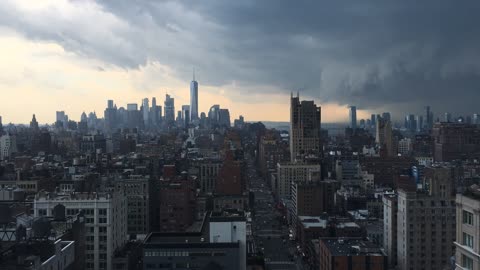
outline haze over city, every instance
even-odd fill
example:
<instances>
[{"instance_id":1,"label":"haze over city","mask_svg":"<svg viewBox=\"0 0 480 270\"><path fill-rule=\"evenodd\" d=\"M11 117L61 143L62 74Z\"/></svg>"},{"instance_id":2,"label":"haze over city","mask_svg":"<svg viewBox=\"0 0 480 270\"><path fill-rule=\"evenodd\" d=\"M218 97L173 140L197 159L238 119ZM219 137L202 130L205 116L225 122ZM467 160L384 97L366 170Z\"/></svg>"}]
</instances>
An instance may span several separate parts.
<instances>
[{"instance_id":1,"label":"haze over city","mask_svg":"<svg viewBox=\"0 0 480 270\"><path fill-rule=\"evenodd\" d=\"M214 103L230 109L232 116L244 115L247 120L288 121L288 96L299 89L304 99L312 99L322 106L324 122L347 122L347 105L357 105L360 119L372 113L391 111L396 120L404 116L397 114L406 110L419 114L428 103L435 110L461 114L472 113L477 105L479 74L479 17L475 14L480 4L473 0L453 4L447 1L357 2L310 2L306 6L292 5L290 1L137 1L21 1L8 0L0 2L0 48L1 64L0 84L2 99L15 102L2 102L0 112L5 122L28 123L34 112L41 123L54 123L56 110L66 110L73 120L79 120L82 111L103 111L107 99L114 99L119 106L141 101L145 97L163 97L167 92L181 104L188 104L188 85L195 67L200 94L199 111L206 111Z\"/></svg>"}]
</instances>

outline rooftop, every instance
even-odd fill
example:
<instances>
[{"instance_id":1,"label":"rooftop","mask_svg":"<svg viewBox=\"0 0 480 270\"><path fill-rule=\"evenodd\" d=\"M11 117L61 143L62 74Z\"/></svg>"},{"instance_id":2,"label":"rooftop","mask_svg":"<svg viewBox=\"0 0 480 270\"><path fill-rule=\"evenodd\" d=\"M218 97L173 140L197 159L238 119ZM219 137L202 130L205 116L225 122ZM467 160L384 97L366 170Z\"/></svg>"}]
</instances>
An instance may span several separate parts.
<instances>
[{"instance_id":1,"label":"rooftop","mask_svg":"<svg viewBox=\"0 0 480 270\"><path fill-rule=\"evenodd\" d=\"M81 192L74 192L66 194L67 193L55 193L39 192L35 197L36 200L53 200L57 201L80 200L110 200L112 196L108 193L101 193L93 192L89 193Z\"/></svg>"},{"instance_id":2,"label":"rooftop","mask_svg":"<svg viewBox=\"0 0 480 270\"><path fill-rule=\"evenodd\" d=\"M302 224L304 228L326 228L328 223L327 220L321 219L321 217L315 216L299 216L298 218Z\"/></svg>"},{"instance_id":3,"label":"rooftop","mask_svg":"<svg viewBox=\"0 0 480 270\"><path fill-rule=\"evenodd\" d=\"M320 239L326 247L330 252L332 256L386 256L380 247L373 243L360 238L333 238L331 239Z\"/></svg>"},{"instance_id":4,"label":"rooftop","mask_svg":"<svg viewBox=\"0 0 480 270\"><path fill-rule=\"evenodd\" d=\"M360 227L357 223L353 222L342 222L338 223L336 227L339 228L360 228Z\"/></svg>"}]
</instances>

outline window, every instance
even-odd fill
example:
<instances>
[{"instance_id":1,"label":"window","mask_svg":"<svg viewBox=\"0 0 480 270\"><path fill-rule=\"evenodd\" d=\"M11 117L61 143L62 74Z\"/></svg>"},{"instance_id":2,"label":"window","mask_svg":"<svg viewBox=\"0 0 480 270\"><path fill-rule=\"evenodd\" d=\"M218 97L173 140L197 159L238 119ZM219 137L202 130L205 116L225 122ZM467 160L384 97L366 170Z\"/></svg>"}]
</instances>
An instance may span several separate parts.
<instances>
[{"instance_id":1,"label":"window","mask_svg":"<svg viewBox=\"0 0 480 270\"><path fill-rule=\"evenodd\" d=\"M463 240L462 244L471 248L473 248L473 236L472 236L467 233L463 232Z\"/></svg>"},{"instance_id":2,"label":"window","mask_svg":"<svg viewBox=\"0 0 480 270\"><path fill-rule=\"evenodd\" d=\"M107 218L101 218L103 217L99 218L99 223L107 223Z\"/></svg>"},{"instance_id":3,"label":"window","mask_svg":"<svg viewBox=\"0 0 480 270\"><path fill-rule=\"evenodd\" d=\"M473 214L467 211L463 210L463 224L473 225Z\"/></svg>"},{"instance_id":4,"label":"window","mask_svg":"<svg viewBox=\"0 0 480 270\"><path fill-rule=\"evenodd\" d=\"M100 227L99 228L99 233L106 233L107 231L107 227L102 226Z\"/></svg>"},{"instance_id":5,"label":"window","mask_svg":"<svg viewBox=\"0 0 480 270\"><path fill-rule=\"evenodd\" d=\"M40 209L38 210L39 216L46 216L47 214L47 210L45 209Z\"/></svg>"},{"instance_id":6,"label":"window","mask_svg":"<svg viewBox=\"0 0 480 270\"><path fill-rule=\"evenodd\" d=\"M107 215L107 209L99 209L99 215Z\"/></svg>"},{"instance_id":7,"label":"window","mask_svg":"<svg viewBox=\"0 0 480 270\"><path fill-rule=\"evenodd\" d=\"M473 259L463 254L462 255L462 266L464 269L471 270L473 269Z\"/></svg>"}]
</instances>

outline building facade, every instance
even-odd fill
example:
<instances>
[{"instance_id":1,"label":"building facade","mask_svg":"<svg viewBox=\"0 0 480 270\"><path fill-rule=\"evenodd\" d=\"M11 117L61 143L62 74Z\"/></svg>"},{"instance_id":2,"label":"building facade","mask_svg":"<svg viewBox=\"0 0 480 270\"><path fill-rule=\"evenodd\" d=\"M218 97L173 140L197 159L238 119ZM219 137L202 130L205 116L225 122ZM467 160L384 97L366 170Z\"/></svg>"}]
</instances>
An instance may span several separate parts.
<instances>
[{"instance_id":1,"label":"building facade","mask_svg":"<svg viewBox=\"0 0 480 270\"><path fill-rule=\"evenodd\" d=\"M313 154L318 156L322 154L321 131L321 108L316 105L313 101L300 101L299 94L296 98L291 95L290 118L290 147L291 161L293 162L298 159L302 160L305 155Z\"/></svg>"},{"instance_id":2,"label":"building facade","mask_svg":"<svg viewBox=\"0 0 480 270\"><path fill-rule=\"evenodd\" d=\"M454 254L454 245L456 226L456 219L455 198L451 173L451 169L447 167L436 166L425 168L424 190L412 191L399 190L398 195L397 234L397 253L398 267L401 269L440 269L449 265L451 256Z\"/></svg>"},{"instance_id":3,"label":"building facade","mask_svg":"<svg viewBox=\"0 0 480 270\"><path fill-rule=\"evenodd\" d=\"M478 189L462 194L457 194L456 199L456 218L457 222L455 246L455 258L457 269L480 269L480 246L480 193Z\"/></svg>"},{"instance_id":4,"label":"building facade","mask_svg":"<svg viewBox=\"0 0 480 270\"><path fill-rule=\"evenodd\" d=\"M318 164L287 163L286 163L277 163L277 184L274 188L274 192L278 198L291 198L291 188L292 182L306 182L313 173L321 171L321 166Z\"/></svg>"},{"instance_id":5,"label":"building facade","mask_svg":"<svg viewBox=\"0 0 480 270\"><path fill-rule=\"evenodd\" d=\"M35 198L34 203L34 213L35 217L46 216L53 216L53 209L58 205L65 206L65 216L74 216L83 211L85 218L86 235L85 242L85 269L94 270L112 270L112 258L116 249L122 247L127 239L127 206L126 197L118 191L112 194L106 193L72 193L67 195L57 194L38 193Z\"/></svg>"}]
</instances>

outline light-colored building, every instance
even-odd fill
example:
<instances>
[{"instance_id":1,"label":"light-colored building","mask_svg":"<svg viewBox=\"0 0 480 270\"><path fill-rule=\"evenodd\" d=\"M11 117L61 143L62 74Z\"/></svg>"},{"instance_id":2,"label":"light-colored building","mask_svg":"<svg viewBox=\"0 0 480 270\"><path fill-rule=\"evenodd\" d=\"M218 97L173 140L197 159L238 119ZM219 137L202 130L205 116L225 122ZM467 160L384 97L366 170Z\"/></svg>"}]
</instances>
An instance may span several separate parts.
<instances>
[{"instance_id":1,"label":"light-colored building","mask_svg":"<svg viewBox=\"0 0 480 270\"><path fill-rule=\"evenodd\" d=\"M246 270L246 263L247 259L246 254L246 221L245 217L237 216L239 217L213 217L213 215L210 219L209 228L210 235L209 236L209 241L212 243L239 243L240 247L239 265L240 265L239 269Z\"/></svg>"},{"instance_id":2,"label":"light-colored building","mask_svg":"<svg viewBox=\"0 0 480 270\"><path fill-rule=\"evenodd\" d=\"M273 190L276 195L280 198L291 198L291 188L292 182L304 182L309 180L312 175L317 175L321 170L320 164L289 163L277 163L277 182Z\"/></svg>"},{"instance_id":3,"label":"light-colored building","mask_svg":"<svg viewBox=\"0 0 480 270\"><path fill-rule=\"evenodd\" d=\"M457 269L480 269L480 221L480 190L476 187L465 194L457 194L456 199L456 215L457 225L455 246L456 253L455 253Z\"/></svg>"},{"instance_id":4,"label":"light-colored building","mask_svg":"<svg viewBox=\"0 0 480 270\"><path fill-rule=\"evenodd\" d=\"M304 156L311 154L317 155L321 155L322 151L321 134L321 108L314 103L314 101L300 101L300 98L297 92L297 97L293 97L293 93L291 96L290 119L290 147L291 161L293 162L298 159L302 160Z\"/></svg>"},{"instance_id":5,"label":"light-colored building","mask_svg":"<svg viewBox=\"0 0 480 270\"><path fill-rule=\"evenodd\" d=\"M454 253L454 245L456 226L456 219L455 198L453 184L453 180L451 174L451 168L436 165L434 166L425 168L425 175L424 179L423 190L409 191L400 189L398 192L397 235L397 257L399 269L441 269L448 266L450 259Z\"/></svg>"},{"instance_id":6,"label":"light-colored building","mask_svg":"<svg viewBox=\"0 0 480 270\"><path fill-rule=\"evenodd\" d=\"M116 180L117 190L124 190L127 201L127 234L144 235L150 233L150 184L150 180L149 176L136 175L132 175L125 179L120 179Z\"/></svg>"},{"instance_id":7,"label":"light-colored building","mask_svg":"<svg viewBox=\"0 0 480 270\"><path fill-rule=\"evenodd\" d=\"M17 152L17 150L16 137L12 135L7 134L0 137L0 160L5 160L11 157L12 154Z\"/></svg>"},{"instance_id":8,"label":"light-colored building","mask_svg":"<svg viewBox=\"0 0 480 270\"><path fill-rule=\"evenodd\" d=\"M85 245L85 269L99 270L103 269L112 270L112 261L113 255L116 250L124 245L127 239L127 203L125 195L119 192L111 193L72 193L67 195L41 192L36 195L34 202L34 213L35 217L46 216L53 216L53 209L58 205L64 205L67 216L76 216L80 211L84 211L86 232Z\"/></svg>"}]
</instances>

